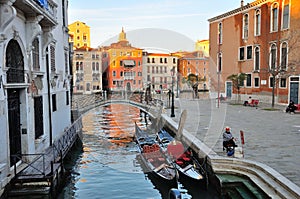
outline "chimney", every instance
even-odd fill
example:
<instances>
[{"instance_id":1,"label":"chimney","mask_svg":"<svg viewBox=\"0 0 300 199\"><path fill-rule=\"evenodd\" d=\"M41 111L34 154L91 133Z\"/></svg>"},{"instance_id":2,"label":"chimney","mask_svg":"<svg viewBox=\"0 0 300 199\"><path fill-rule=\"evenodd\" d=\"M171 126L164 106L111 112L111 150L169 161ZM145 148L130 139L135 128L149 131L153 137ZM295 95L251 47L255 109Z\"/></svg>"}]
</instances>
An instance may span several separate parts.
<instances>
[{"instance_id":1,"label":"chimney","mask_svg":"<svg viewBox=\"0 0 300 199\"><path fill-rule=\"evenodd\" d=\"M244 0L241 0L241 7L245 6L244 5Z\"/></svg>"}]
</instances>

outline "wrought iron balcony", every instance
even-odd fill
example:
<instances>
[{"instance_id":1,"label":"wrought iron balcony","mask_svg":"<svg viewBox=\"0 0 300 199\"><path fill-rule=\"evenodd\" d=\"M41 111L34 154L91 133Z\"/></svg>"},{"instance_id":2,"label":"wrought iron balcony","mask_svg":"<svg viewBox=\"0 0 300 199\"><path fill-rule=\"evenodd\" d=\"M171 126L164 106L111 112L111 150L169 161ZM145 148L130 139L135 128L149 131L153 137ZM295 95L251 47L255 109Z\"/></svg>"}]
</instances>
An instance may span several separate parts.
<instances>
[{"instance_id":1,"label":"wrought iron balcony","mask_svg":"<svg viewBox=\"0 0 300 199\"><path fill-rule=\"evenodd\" d=\"M57 25L58 24L57 19L57 9L58 5L52 0L16 0L13 6L24 12L27 18L34 17L41 15L43 16L43 18L40 22L41 26L44 27L52 27Z\"/></svg>"}]
</instances>

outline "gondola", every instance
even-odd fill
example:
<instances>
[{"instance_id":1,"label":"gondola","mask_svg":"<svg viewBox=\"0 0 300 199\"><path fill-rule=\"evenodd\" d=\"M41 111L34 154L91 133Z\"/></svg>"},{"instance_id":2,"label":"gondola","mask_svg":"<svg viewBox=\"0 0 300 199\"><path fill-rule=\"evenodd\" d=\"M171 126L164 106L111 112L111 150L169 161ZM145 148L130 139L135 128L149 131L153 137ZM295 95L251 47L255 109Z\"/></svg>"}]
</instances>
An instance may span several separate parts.
<instances>
[{"instance_id":1,"label":"gondola","mask_svg":"<svg viewBox=\"0 0 300 199\"><path fill-rule=\"evenodd\" d=\"M148 172L152 173L157 177L162 180L164 180L174 184L176 183L176 170L173 164L169 161L161 150L158 144L155 139L155 135L154 137L150 137L146 131L139 128L137 124L135 124L135 140L138 146L140 154L141 154L141 159L148 170Z\"/></svg>"},{"instance_id":2,"label":"gondola","mask_svg":"<svg viewBox=\"0 0 300 199\"><path fill-rule=\"evenodd\" d=\"M188 181L199 182L206 182L205 177L206 177L205 172L205 171L201 165L198 161L193 155L192 151L188 149L185 149L184 145L179 141L173 138L165 129L161 129L157 134L156 140L157 140L160 146L165 153L168 154L170 160L171 159L175 164L176 168L179 172L179 181L181 178Z\"/></svg>"}]
</instances>

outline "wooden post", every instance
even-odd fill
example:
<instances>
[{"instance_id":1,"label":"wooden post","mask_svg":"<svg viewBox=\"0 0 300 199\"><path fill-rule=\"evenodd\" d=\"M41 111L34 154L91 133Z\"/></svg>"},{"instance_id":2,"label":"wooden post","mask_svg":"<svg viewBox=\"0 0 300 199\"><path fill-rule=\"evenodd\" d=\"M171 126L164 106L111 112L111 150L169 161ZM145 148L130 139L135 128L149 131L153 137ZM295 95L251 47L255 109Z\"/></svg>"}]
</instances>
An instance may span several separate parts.
<instances>
[{"instance_id":1,"label":"wooden post","mask_svg":"<svg viewBox=\"0 0 300 199\"><path fill-rule=\"evenodd\" d=\"M244 151L243 147L245 142L244 139L244 133L241 129L240 132L240 133L242 148L242 154L244 159Z\"/></svg>"}]
</instances>

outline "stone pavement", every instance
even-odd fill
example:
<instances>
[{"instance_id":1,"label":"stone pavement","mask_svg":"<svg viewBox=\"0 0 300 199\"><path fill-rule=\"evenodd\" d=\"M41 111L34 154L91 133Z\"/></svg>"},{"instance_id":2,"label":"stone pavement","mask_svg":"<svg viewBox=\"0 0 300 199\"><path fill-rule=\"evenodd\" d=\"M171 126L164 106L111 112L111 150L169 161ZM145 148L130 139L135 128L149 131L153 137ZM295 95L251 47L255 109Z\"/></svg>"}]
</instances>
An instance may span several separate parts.
<instances>
[{"instance_id":1,"label":"stone pavement","mask_svg":"<svg viewBox=\"0 0 300 199\"><path fill-rule=\"evenodd\" d=\"M240 129L244 131L245 140L244 151L245 159L256 161L268 165L280 173L298 186L300 186L300 160L299 156L300 152L300 114L288 114L282 111L286 108L283 106L275 106L279 109L275 111L264 110L264 108L270 108L271 104L259 104L258 108L252 107L247 107L240 105L233 105L229 103L221 103L218 108L216 99L194 99L190 99L182 98L175 98L175 117L172 119L178 123L180 115L183 110L187 110L187 117L184 128L191 133L197 134L195 136L203 142L219 155L223 156L227 155L222 151L222 134L225 126L230 126L232 130L233 135L240 140ZM170 108L165 109L170 116ZM241 145L239 140L236 144Z\"/></svg>"}]
</instances>

